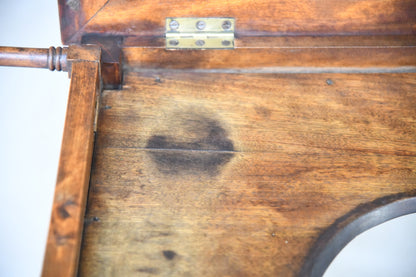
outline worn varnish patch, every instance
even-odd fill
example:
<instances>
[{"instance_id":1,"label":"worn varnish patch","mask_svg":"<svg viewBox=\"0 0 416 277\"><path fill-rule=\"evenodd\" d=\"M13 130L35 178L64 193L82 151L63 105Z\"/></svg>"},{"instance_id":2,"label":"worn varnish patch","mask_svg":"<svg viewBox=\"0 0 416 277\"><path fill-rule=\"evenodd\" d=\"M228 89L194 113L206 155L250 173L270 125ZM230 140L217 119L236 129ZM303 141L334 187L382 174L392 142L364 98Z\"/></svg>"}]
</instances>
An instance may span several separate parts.
<instances>
[{"instance_id":1,"label":"worn varnish patch","mask_svg":"<svg viewBox=\"0 0 416 277\"><path fill-rule=\"evenodd\" d=\"M149 153L158 170L165 174L205 174L214 175L218 174L220 168L230 160L234 154L234 144L228 137L227 131L222 127L219 121L201 113L196 106L183 112L175 112L164 121L161 129L155 131L153 135L147 140L146 148L149 149Z\"/></svg>"}]
</instances>

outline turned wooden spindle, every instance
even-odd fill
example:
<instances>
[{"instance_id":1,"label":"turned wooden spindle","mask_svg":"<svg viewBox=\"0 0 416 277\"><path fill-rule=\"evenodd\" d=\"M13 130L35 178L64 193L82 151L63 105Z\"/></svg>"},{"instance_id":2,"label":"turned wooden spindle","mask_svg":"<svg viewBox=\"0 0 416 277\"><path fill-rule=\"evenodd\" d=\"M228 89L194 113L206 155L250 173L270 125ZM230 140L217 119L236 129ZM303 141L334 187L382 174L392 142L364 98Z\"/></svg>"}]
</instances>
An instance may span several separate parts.
<instances>
[{"instance_id":1,"label":"turned wooden spindle","mask_svg":"<svg viewBox=\"0 0 416 277\"><path fill-rule=\"evenodd\" d=\"M9 47L0 47L0 66L32 67L37 68L47 68L51 70L63 71L67 71L67 48L57 47L50 47L49 49L43 48L31 48Z\"/></svg>"}]
</instances>

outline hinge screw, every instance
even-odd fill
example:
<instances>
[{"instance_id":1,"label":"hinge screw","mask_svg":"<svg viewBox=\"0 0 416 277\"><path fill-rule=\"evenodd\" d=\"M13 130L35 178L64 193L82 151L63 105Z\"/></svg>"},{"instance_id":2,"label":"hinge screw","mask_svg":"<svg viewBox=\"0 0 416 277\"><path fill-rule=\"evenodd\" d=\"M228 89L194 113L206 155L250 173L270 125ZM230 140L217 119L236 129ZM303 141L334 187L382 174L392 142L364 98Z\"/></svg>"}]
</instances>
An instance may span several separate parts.
<instances>
[{"instance_id":1,"label":"hinge screw","mask_svg":"<svg viewBox=\"0 0 416 277\"><path fill-rule=\"evenodd\" d=\"M172 31L173 30L177 30L179 28L179 24L176 20L172 20L169 24L169 25Z\"/></svg>"},{"instance_id":2,"label":"hinge screw","mask_svg":"<svg viewBox=\"0 0 416 277\"><path fill-rule=\"evenodd\" d=\"M177 46L179 43L179 41L177 40L170 40L169 43L169 45L173 46Z\"/></svg>"},{"instance_id":3,"label":"hinge screw","mask_svg":"<svg viewBox=\"0 0 416 277\"><path fill-rule=\"evenodd\" d=\"M223 40L222 43L223 46L228 46L232 43L231 42L227 40Z\"/></svg>"},{"instance_id":4,"label":"hinge screw","mask_svg":"<svg viewBox=\"0 0 416 277\"><path fill-rule=\"evenodd\" d=\"M229 20L227 20L223 22L222 27L224 30L229 30L231 28L232 24Z\"/></svg>"},{"instance_id":5,"label":"hinge screw","mask_svg":"<svg viewBox=\"0 0 416 277\"><path fill-rule=\"evenodd\" d=\"M199 21L196 23L196 27L198 30L202 30L205 29L206 25L207 24L203 21Z\"/></svg>"},{"instance_id":6,"label":"hinge screw","mask_svg":"<svg viewBox=\"0 0 416 277\"><path fill-rule=\"evenodd\" d=\"M205 41L203 40L198 40L194 43L198 46L203 46L205 43Z\"/></svg>"}]
</instances>

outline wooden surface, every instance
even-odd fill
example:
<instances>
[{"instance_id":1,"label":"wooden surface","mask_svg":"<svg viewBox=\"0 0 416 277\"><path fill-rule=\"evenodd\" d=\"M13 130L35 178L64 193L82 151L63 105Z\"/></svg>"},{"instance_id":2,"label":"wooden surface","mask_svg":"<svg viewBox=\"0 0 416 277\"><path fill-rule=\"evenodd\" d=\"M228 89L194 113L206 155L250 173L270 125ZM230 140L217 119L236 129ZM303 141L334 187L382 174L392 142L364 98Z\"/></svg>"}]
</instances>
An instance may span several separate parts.
<instances>
[{"instance_id":1,"label":"wooden surface","mask_svg":"<svg viewBox=\"0 0 416 277\"><path fill-rule=\"evenodd\" d=\"M306 36L300 35L298 36L275 36L253 37L239 37L235 38L235 48L250 48L254 49L265 48L271 49L272 48L328 48L351 47L383 47L416 46L416 35L360 35L330 36ZM123 43L123 47L140 47L165 48L166 44L164 37L157 38L153 37L132 37L125 37Z\"/></svg>"},{"instance_id":2,"label":"wooden surface","mask_svg":"<svg viewBox=\"0 0 416 277\"><path fill-rule=\"evenodd\" d=\"M138 71L152 69L186 69L195 71L220 69L224 72L237 70L248 71L256 70L260 72L275 71L307 72L325 69L329 71L354 69L363 71L367 70L378 72L383 69L416 71L416 45L391 47L375 46L352 47L345 46L333 47L329 46L307 47L260 48L258 49L246 48L231 50L216 50L202 51L198 50L188 51L166 51L165 49L155 48L128 47L123 49L124 64L127 70Z\"/></svg>"},{"instance_id":3,"label":"wooden surface","mask_svg":"<svg viewBox=\"0 0 416 277\"><path fill-rule=\"evenodd\" d=\"M62 42L65 44L70 44L73 35L79 32L82 32L83 28L100 10L109 0L79 1L81 0L58 0L59 8L60 22Z\"/></svg>"},{"instance_id":4,"label":"wooden surface","mask_svg":"<svg viewBox=\"0 0 416 277\"><path fill-rule=\"evenodd\" d=\"M412 0L369 0L365 1L349 0L342 1L332 0L302 1L291 0L287 1L254 0L210 1L197 0L192 2L176 0L156 0L132 1L122 0L78 1L69 1L59 0L60 8L62 37L64 44L79 43L83 35L88 34L116 35L126 37L145 37L160 38L164 36L165 17L233 17L237 19L236 32L237 37L253 37L313 35L323 36L328 35L409 35L414 34L416 26L416 2Z\"/></svg>"},{"instance_id":5,"label":"wooden surface","mask_svg":"<svg viewBox=\"0 0 416 277\"><path fill-rule=\"evenodd\" d=\"M101 73L102 83L103 89L115 89L121 88L123 75L122 70L122 52L121 50L122 38L113 36L100 36L93 35L89 36L84 36L81 44L91 44L99 46L102 50L101 65Z\"/></svg>"},{"instance_id":6,"label":"wooden surface","mask_svg":"<svg viewBox=\"0 0 416 277\"><path fill-rule=\"evenodd\" d=\"M415 49L416 5L415 0L279 1L254 0L232 1L148 1L105 0L96 2L60 1L62 39L65 44L87 42L89 38L117 40L117 47L122 47L124 78L123 91L104 91L92 172L79 276L318 276L337 250L364 227L416 209L416 204L400 205L416 194L416 94L416 53ZM163 49L166 17L192 17L234 17L236 21L236 51L167 51ZM386 203L397 213L379 212ZM375 220L367 220L370 213L384 215Z\"/></svg>"},{"instance_id":7,"label":"wooden surface","mask_svg":"<svg viewBox=\"0 0 416 277\"><path fill-rule=\"evenodd\" d=\"M89 61L85 59L81 61L75 61L71 62L72 74L67 111L56 186L50 226L44 261L42 276L53 276L70 277L75 276L77 272L85 209L89 182L94 136L94 123L96 112L96 105L100 82L99 69L100 61Z\"/></svg>"},{"instance_id":8,"label":"wooden surface","mask_svg":"<svg viewBox=\"0 0 416 277\"><path fill-rule=\"evenodd\" d=\"M125 77L123 90L103 92L88 204L85 220L85 231L80 264L80 276L298 276L312 247L330 226L342 226L344 215L356 216L369 211L364 204L374 201L370 208L387 202L383 198L402 199L416 194L416 73L380 74L250 74L200 73L150 70L137 72L130 68Z\"/></svg>"}]
</instances>

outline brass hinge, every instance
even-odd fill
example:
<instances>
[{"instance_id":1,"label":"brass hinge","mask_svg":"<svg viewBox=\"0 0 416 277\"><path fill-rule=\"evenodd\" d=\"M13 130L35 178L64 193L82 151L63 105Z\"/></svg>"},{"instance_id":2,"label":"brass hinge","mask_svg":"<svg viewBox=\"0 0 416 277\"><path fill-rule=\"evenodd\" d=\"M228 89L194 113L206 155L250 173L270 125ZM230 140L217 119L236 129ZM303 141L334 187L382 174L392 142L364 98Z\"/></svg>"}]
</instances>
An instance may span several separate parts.
<instances>
[{"instance_id":1,"label":"brass hinge","mask_svg":"<svg viewBox=\"0 0 416 277\"><path fill-rule=\"evenodd\" d=\"M166 30L165 34L166 38L166 49L234 49L234 42L235 18L166 18Z\"/></svg>"}]
</instances>

